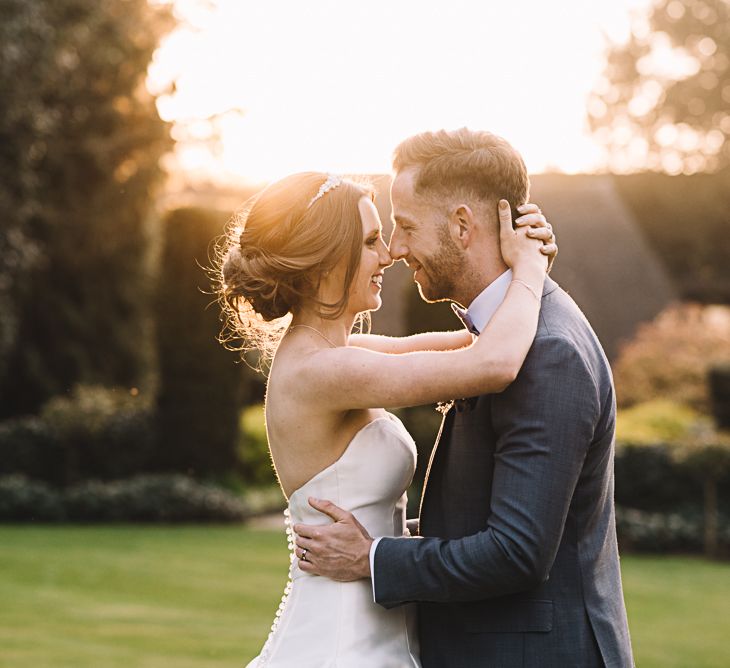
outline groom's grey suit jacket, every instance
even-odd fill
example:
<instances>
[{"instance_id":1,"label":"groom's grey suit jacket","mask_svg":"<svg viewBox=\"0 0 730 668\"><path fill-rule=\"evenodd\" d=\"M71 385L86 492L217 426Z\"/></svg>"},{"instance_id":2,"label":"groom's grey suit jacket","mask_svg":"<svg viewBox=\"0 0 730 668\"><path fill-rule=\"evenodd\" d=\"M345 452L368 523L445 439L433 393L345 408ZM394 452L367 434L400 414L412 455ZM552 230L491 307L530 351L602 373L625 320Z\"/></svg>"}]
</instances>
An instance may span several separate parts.
<instances>
[{"instance_id":1,"label":"groom's grey suit jacket","mask_svg":"<svg viewBox=\"0 0 730 668\"><path fill-rule=\"evenodd\" d=\"M596 336L576 304L553 280L546 280L537 335L517 379L504 392L458 401L447 413L429 464L421 505L419 538L382 538L374 555L375 601L387 608L417 600L422 664L424 668L552 668L631 667L633 662L619 568L613 500L615 401L611 371Z\"/></svg>"}]
</instances>

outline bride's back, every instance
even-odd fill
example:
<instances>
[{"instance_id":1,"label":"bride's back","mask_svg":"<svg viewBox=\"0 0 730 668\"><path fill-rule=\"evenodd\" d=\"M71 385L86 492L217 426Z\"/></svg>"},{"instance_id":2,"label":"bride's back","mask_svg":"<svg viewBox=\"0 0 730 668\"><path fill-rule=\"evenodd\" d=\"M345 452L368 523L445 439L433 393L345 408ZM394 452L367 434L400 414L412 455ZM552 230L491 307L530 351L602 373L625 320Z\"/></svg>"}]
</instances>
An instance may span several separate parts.
<instances>
[{"instance_id":1,"label":"bride's back","mask_svg":"<svg viewBox=\"0 0 730 668\"><path fill-rule=\"evenodd\" d=\"M385 411L372 409L366 410L334 411L330 409L307 391L308 378L302 372L304 356L316 354L317 350L309 339L285 336L280 343L273 361L267 387L265 410L267 434L272 457L280 483L287 497L322 470L329 466L341 456L356 433L366 424L376 418L385 415ZM327 368L319 368L318 373L327 373Z\"/></svg>"}]
</instances>

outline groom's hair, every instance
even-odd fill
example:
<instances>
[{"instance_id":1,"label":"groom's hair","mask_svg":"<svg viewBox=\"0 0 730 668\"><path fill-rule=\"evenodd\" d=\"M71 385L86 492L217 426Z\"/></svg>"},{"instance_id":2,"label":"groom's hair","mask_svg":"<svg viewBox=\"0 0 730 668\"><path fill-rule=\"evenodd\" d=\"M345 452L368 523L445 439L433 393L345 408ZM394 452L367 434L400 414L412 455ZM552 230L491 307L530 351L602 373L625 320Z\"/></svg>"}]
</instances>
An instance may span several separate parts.
<instances>
[{"instance_id":1,"label":"groom's hair","mask_svg":"<svg viewBox=\"0 0 730 668\"><path fill-rule=\"evenodd\" d=\"M411 167L418 169L415 181L415 193L425 196L450 199L454 196L470 196L482 201L495 204L501 198L507 199L513 208L528 201L529 181L525 164L520 154L505 139L486 131L476 131L462 128L451 131L424 132L408 138L396 147L393 157L393 168L396 173Z\"/></svg>"}]
</instances>

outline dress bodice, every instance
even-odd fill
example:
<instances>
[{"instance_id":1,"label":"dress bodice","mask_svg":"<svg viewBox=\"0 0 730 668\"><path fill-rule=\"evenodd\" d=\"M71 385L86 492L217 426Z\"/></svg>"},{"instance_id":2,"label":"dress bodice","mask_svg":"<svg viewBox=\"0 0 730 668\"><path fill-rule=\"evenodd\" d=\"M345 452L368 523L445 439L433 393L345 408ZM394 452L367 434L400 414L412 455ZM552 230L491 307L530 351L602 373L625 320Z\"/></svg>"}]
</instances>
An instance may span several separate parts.
<instances>
[{"instance_id":1,"label":"dress bodice","mask_svg":"<svg viewBox=\"0 0 730 668\"><path fill-rule=\"evenodd\" d=\"M363 426L351 440L341 456L290 495L286 514L291 563L290 579L267 641L260 655L250 663L250 668L276 668L295 665L301 668L349 667L372 666L400 668L404 666L419 666L412 607L406 606L387 611L374 603L370 579L344 583L306 573L298 567L291 526L298 523L313 525L331 524L332 520L309 505L308 498L325 499L352 513L372 537L403 536L406 528L406 490L412 480L416 463L416 447L408 432L396 416L387 413Z\"/></svg>"},{"instance_id":2,"label":"dress bodice","mask_svg":"<svg viewBox=\"0 0 730 668\"><path fill-rule=\"evenodd\" d=\"M356 433L339 459L321 471L290 495L288 513L291 524L301 523L311 525L330 524L331 519L311 507L308 502L309 497L328 500L353 513L372 537L403 535L405 528L405 492L413 477L416 463L416 447L410 435L398 418L388 413L368 423Z\"/></svg>"}]
</instances>

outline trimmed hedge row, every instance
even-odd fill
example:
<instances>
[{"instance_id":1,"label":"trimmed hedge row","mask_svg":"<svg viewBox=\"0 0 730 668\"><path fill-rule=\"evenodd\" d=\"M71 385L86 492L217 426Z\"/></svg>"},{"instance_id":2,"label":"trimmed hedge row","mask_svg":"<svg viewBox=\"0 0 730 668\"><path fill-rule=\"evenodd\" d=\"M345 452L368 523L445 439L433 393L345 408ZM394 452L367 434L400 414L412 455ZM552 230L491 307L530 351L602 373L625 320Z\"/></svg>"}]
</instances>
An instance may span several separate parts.
<instances>
[{"instance_id":1,"label":"trimmed hedge row","mask_svg":"<svg viewBox=\"0 0 730 668\"><path fill-rule=\"evenodd\" d=\"M677 512L684 508L701 509L704 503L702 482L691 460L678 458L676 454L676 446L665 444L648 445L644 444L619 444L616 451L615 464L615 497L617 505L649 512ZM730 507L730 474L726 473L718 478L718 500L721 507Z\"/></svg>"},{"instance_id":2,"label":"trimmed hedge row","mask_svg":"<svg viewBox=\"0 0 730 668\"><path fill-rule=\"evenodd\" d=\"M111 482L89 481L61 490L20 475L0 476L0 522L65 522L240 522L249 516L246 506L239 498L221 489L202 485L183 475L143 475Z\"/></svg>"},{"instance_id":3,"label":"trimmed hedge row","mask_svg":"<svg viewBox=\"0 0 730 668\"><path fill-rule=\"evenodd\" d=\"M633 550L643 552L701 552L705 549L704 536L704 521L701 513L691 509L680 512L656 513L616 506L616 521L619 544L622 550ZM730 551L730 516L722 514L719 529L719 548L724 552Z\"/></svg>"},{"instance_id":4,"label":"trimmed hedge row","mask_svg":"<svg viewBox=\"0 0 730 668\"><path fill-rule=\"evenodd\" d=\"M90 481L63 491L21 476L7 476L0 478L0 522L219 522L239 522L254 514L240 499L219 489L203 486L184 476L177 475L139 476L109 483ZM698 510L686 509L680 512L651 512L618 506L616 511L617 531L621 548L646 552L700 552L703 548L703 516ZM722 514L720 518L719 545L723 552L730 550L730 516ZM265 504L268 510L271 503L270 498Z\"/></svg>"},{"instance_id":5,"label":"trimmed hedge row","mask_svg":"<svg viewBox=\"0 0 730 668\"><path fill-rule=\"evenodd\" d=\"M94 386L76 386L70 395L54 398L45 405L39 415L20 417L0 423L0 475L19 474L57 486L69 486L90 479L110 480L128 477L150 470L155 450L153 413L148 399L141 396L133 396L121 390Z\"/></svg>"}]
</instances>

